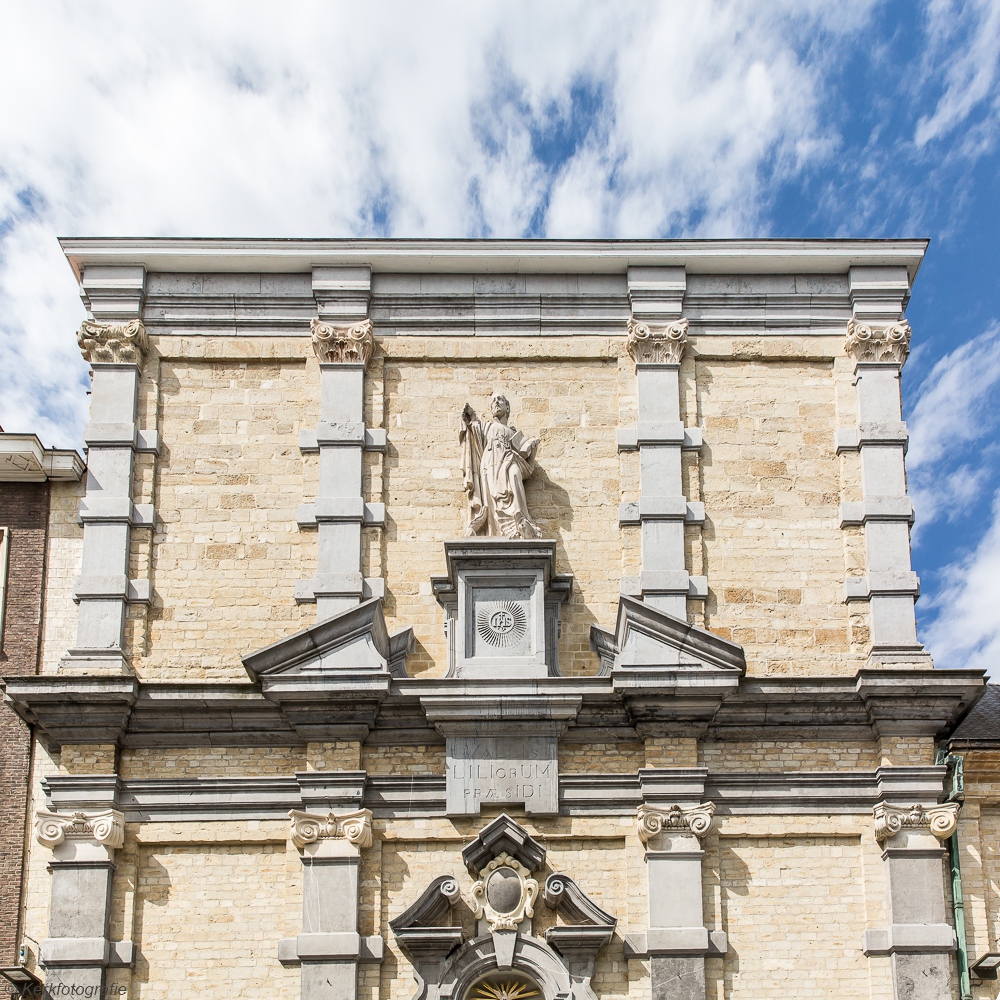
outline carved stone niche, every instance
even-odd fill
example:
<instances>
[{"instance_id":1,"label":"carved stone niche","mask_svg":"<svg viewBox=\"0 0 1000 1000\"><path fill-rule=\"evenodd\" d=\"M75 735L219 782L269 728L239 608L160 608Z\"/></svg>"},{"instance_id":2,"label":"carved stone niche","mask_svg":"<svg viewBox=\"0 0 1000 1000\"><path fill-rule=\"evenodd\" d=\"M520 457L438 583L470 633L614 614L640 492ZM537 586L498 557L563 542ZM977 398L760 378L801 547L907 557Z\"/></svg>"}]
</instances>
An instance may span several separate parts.
<instances>
[{"instance_id":1,"label":"carved stone niche","mask_svg":"<svg viewBox=\"0 0 1000 1000\"><path fill-rule=\"evenodd\" d=\"M516 678L558 676L558 645L561 605L571 594L573 577L555 573L555 541L490 538L474 538L444 542L448 575L431 578L436 598L445 610L448 641L448 677Z\"/></svg>"}]
</instances>

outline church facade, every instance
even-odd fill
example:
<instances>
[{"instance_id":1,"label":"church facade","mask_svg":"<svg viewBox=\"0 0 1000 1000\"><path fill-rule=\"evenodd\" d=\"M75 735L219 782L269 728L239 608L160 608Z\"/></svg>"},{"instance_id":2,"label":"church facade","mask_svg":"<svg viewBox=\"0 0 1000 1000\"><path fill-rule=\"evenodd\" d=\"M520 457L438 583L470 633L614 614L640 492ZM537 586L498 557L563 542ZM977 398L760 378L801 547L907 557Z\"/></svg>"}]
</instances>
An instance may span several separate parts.
<instances>
[{"instance_id":1,"label":"church facade","mask_svg":"<svg viewBox=\"0 0 1000 1000\"><path fill-rule=\"evenodd\" d=\"M964 987L947 857L960 809L939 743L983 693L980 671L937 671L917 639L899 378L912 338L904 313L926 245L923 241L517 241L72 239L63 242L89 314L77 337L93 376L85 478L51 482L39 675L5 677L7 701L36 734L20 932L24 968L52 995L350 1000L727 1000L795 998L946 1000ZM984 889L978 935L987 942L998 904Z\"/></svg>"}]
</instances>

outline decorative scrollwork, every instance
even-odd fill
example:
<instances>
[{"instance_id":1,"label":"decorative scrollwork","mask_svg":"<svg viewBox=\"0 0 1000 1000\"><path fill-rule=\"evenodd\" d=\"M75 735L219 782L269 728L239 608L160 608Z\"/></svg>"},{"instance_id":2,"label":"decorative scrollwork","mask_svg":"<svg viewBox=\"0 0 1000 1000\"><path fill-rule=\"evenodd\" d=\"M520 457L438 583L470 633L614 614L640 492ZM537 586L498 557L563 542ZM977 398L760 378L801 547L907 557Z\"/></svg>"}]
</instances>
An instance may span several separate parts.
<instances>
[{"instance_id":1,"label":"decorative scrollwork","mask_svg":"<svg viewBox=\"0 0 1000 1000\"><path fill-rule=\"evenodd\" d=\"M350 326L335 326L314 318L310 326L314 351L321 363L358 363L366 366L374 350L373 324L370 319Z\"/></svg>"},{"instance_id":2,"label":"decorative scrollwork","mask_svg":"<svg viewBox=\"0 0 1000 1000\"><path fill-rule=\"evenodd\" d=\"M878 329L872 327L852 318L848 324L846 342L847 353L857 362L890 362L902 366L907 358L912 331L909 322L903 319Z\"/></svg>"},{"instance_id":3,"label":"decorative scrollwork","mask_svg":"<svg viewBox=\"0 0 1000 1000\"><path fill-rule=\"evenodd\" d=\"M639 838L645 843L665 829L688 831L701 839L709 832L712 826L715 805L712 801L694 806L685 807L675 804L666 809L644 803L640 805L637 813Z\"/></svg>"},{"instance_id":4,"label":"decorative scrollwork","mask_svg":"<svg viewBox=\"0 0 1000 1000\"><path fill-rule=\"evenodd\" d=\"M527 917L533 917L533 905L539 889L538 882L529 876L529 870L507 853L501 853L487 864L480 872L480 878L472 887L473 906L476 918L486 917L491 932L498 930L513 930Z\"/></svg>"},{"instance_id":5,"label":"decorative scrollwork","mask_svg":"<svg viewBox=\"0 0 1000 1000\"><path fill-rule=\"evenodd\" d=\"M79 346L85 359L92 363L128 363L142 365L148 349L148 339L144 325L140 320L135 319L123 324L108 324L87 320L82 323L77 336Z\"/></svg>"},{"instance_id":6,"label":"decorative scrollwork","mask_svg":"<svg viewBox=\"0 0 1000 1000\"><path fill-rule=\"evenodd\" d=\"M91 813L79 811L69 814L57 814L39 810L35 817L35 836L39 843L52 850L67 839L84 839L93 840L110 849L120 849L124 843L124 815L117 810L110 809Z\"/></svg>"},{"instance_id":7,"label":"decorative scrollwork","mask_svg":"<svg viewBox=\"0 0 1000 1000\"><path fill-rule=\"evenodd\" d=\"M925 828L940 841L949 838L957 827L958 803L948 803L926 807L916 803L908 808L879 803L874 809L874 829L876 840L880 843L899 833L905 828L916 829Z\"/></svg>"},{"instance_id":8,"label":"decorative scrollwork","mask_svg":"<svg viewBox=\"0 0 1000 1000\"><path fill-rule=\"evenodd\" d=\"M626 343L626 349L635 363L661 363L680 364L688 339L688 319L681 319L662 328L654 329L632 317L628 324L628 333Z\"/></svg>"},{"instance_id":9,"label":"decorative scrollwork","mask_svg":"<svg viewBox=\"0 0 1000 1000\"><path fill-rule=\"evenodd\" d=\"M311 843L323 838L341 838L361 849L369 848L372 843L371 810L362 809L347 813L336 814L332 811L326 814L318 814L297 810L290 810L290 836L294 845L301 850Z\"/></svg>"}]
</instances>

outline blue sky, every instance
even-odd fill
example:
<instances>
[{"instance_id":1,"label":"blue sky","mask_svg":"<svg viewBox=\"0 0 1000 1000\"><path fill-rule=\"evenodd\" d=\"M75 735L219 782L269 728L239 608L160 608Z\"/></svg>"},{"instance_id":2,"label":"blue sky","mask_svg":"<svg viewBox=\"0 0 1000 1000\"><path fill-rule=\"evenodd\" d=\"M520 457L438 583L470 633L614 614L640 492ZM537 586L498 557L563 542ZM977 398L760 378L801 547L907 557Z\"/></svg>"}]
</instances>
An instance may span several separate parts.
<instances>
[{"instance_id":1,"label":"blue sky","mask_svg":"<svg viewBox=\"0 0 1000 1000\"><path fill-rule=\"evenodd\" d=\"M77 445L86 409L86 372L72 336L83 314L74 282L56 243L57 235L482 236L928 236L932 241L908 310L915 346L902 378L911 431L910 484L919 516L912 552L924 592L918 604L921 633L939 664L1000 668L1000 250L1000 86L1000 0L687 2L543 3L193 3L170 3L7 3L0 6L0 85L8 96L0 121L0 423L8 430L35 430L51 444Z\"/></svg>"}]
</instances>

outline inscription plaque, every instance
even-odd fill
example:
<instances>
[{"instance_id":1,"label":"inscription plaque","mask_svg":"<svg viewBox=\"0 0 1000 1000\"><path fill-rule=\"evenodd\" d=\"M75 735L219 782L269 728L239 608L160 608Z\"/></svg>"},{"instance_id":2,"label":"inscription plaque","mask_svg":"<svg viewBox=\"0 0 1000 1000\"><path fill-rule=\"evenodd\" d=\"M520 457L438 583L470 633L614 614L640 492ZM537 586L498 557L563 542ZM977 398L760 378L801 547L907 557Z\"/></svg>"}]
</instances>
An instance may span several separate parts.
<instances>
[{"instance_id":1,"label":"inscription plaque","mask_svg":"<svg viewBox=\"0 0 1000 1000\"><path fill-rule=\"evenodd\" d=\"M476 815L483 805L523 803L527 813L558 813L558 794L557 739L553 737L463 737L447 737L446 743L447 765L446 792L448 813L452 815Z\"/></svg>"}]
</instances>

